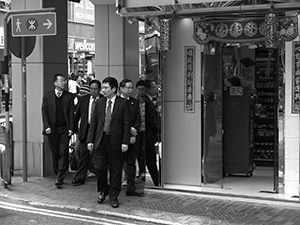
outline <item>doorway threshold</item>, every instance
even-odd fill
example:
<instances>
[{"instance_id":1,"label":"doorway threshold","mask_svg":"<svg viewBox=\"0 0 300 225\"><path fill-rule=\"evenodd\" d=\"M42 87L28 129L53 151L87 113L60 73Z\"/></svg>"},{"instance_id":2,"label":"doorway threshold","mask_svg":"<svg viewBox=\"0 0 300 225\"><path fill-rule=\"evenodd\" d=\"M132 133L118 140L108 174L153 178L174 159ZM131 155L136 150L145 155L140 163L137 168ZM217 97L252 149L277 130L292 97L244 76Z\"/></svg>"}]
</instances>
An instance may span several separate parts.
<instances>
[{"instance_id":1,"label":"doorway threshold","mask_svg":"<svg viewBox=\"0 0 300 225\"><path fill-rule=\"evenodd\" d=\"M297 198L294 196L286 194L280 193L274 193L270 191L261 192L257 192L255 193L250 190L238 191L229 188L213 187L206 187L194 186L184 185L168 184L164 184L164 187L160 188L155 188L156 190L169 191L179 192L187 194L195 194L216 196L231 197L247 199L252 199L268 201L290 202L291 203L299 203L299 197ZM152 188L148 186L147 188L152 190Z\"/></svg>"}]
</instances>

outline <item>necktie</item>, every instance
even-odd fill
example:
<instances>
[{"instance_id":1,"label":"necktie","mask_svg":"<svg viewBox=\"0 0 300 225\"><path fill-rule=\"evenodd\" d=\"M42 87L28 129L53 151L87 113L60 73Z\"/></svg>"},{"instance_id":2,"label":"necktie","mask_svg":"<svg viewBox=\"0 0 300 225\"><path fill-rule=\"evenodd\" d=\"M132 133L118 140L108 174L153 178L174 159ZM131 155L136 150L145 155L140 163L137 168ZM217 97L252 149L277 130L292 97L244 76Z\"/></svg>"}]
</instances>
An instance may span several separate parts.
<instances>
[{"instance_id":1,"label":"necktie","mask_svg":"<svg viewBox=\"0 0 300 225\"><path fill-rule=\"evenodd\" d=\"M105 120L104 129L105 132L110 132L110 128L111 116L111 107L112 101L110 100L108 100L108 104L106 112Z\"/></svg>"},{"instance_id":2,"label":"necktie","mask_svg":"<svg viewBox=\"0 0 300 225\"><path fill-rule=\"evenodd\" d=\"M62 91L58 91L57 93L57 97L60 98L62 94Z\"/></svg>"},{"instance_id":3,"label":"necktie","mask_svg":"<svg viewBox=\"0 0 300 225\"><path fill-rule=\"evenodd\" d=\"M92 102L91 109L89 114L89 118L87 119L89 119L89 123L90 123L92 115L95 109L96 104L96 100L98 100L94 97L92 97Z\"/></svg>"}]
</instances>

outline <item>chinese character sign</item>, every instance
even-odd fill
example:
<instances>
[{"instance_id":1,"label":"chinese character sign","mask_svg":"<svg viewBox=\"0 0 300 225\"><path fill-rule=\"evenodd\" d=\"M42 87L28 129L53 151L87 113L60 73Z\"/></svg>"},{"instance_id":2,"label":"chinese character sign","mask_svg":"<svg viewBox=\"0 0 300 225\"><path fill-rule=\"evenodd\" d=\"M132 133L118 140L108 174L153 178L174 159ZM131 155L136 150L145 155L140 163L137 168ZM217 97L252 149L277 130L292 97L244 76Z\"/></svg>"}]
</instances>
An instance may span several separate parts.
<instances>
[{"instance_id":1,"label":"chinese character sign","mask_svg":"<svg viewBox=\"0 0 300 225\"><path fill-rule=\"evenodd\" d=\"M300 111L300 42L293 42L293 51L292 49L293 55L293 59L292 57L293 63L293 71L292 69L293 76L292 83L293 81L292 88L292 113L299 113Z\"/></svg>"},{"instance_id":2,"label":"chinese character sign","mask_svg":"<svg viewBox=\"0 0 300 225\"><path fill-rule=\"evenodd\" d=\"M195 80L195 46L186 46L184 52L185 61L184 64L184 72L185 86L184 107L184 112L187 113L194 113L195 111L195 86L194 88Z\"/></svg>"}]
</instances>

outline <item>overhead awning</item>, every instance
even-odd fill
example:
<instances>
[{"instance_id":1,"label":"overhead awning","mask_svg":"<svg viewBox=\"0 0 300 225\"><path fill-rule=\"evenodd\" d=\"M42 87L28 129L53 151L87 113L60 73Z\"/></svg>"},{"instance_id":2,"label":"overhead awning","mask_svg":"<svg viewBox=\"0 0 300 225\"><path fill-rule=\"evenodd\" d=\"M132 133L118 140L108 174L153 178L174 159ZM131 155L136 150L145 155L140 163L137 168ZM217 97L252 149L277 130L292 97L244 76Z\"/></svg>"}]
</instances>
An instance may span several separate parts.
<instances>
[{"instance_id":1,"label":"overhead awning","mask_svg":"<svg viewBox=\"0 0 300 225\"><path fill-rule=\"evenodd\" d=\"M236 14L238 15L266 13L269 12L271 6L270 1L266 0L260 0L230 1L202 0L203 1L183 0L179 1L173 0L154 0L150 1L136 0L116 0L116 5L117 13L121 16L130 17L157 16L166 16L170 15L183 16L195 16L193 15L202 16L222 16L231 14L232 15ZM281 0L284 2L274 2L274 12L283 12L294 11L300 9L300 0Z\"/></svg>"}]
</instances>

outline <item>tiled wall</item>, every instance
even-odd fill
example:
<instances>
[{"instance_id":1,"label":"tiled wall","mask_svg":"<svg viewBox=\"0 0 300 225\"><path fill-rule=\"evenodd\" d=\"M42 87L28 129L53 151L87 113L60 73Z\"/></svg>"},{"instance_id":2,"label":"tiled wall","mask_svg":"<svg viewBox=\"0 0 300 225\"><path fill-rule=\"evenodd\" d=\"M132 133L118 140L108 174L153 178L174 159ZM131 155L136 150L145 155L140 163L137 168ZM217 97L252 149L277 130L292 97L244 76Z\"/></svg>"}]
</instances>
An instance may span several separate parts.
<instances>
[{"instance_id":1,"label":"tiled wall","mask_svg":"<svg viewBox=\"0 0 300 225\"><path fill-rule=\"evenodd\" d=\"M285 57L285 110L284 133L285 151L285 177L284 181L285 185L285 193L291 195L299 195L299 114L291 114L292 104L291 98L292 94L292 42L287 42L285 46L286 46Z\"/></svg>"}]
</instances>

